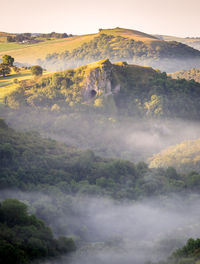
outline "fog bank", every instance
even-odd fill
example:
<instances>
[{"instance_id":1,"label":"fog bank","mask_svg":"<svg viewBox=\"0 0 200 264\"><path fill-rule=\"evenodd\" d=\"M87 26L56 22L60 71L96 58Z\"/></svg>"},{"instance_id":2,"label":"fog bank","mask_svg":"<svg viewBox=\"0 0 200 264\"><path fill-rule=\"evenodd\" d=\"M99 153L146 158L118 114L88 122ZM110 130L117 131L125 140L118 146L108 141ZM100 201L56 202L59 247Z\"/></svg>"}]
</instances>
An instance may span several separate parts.
<instances>
[{"instance_id":1,"label":"fog bank","mask_svg":"<svg viewBox=\"0 0 200 264\"><path fill-rule=\"evenodd\" d=\"M28 204L31 212L43 218L52 228L55 234L60 235L60 234L74 237L78 247L76 253L60 259L45 262L45 264L50 263L59 264L64 263L77 264L85 263L89 264L96 263L98 264L103 263L128 263L142 264L148 261L155 261L164 259L170 255L174 249L180 247L191 237L195 238L200 236L200 195L193 195L182 197L171 194L171 198L162 197L145 200L139 202L125 201L121 202L99 197L94 197L59 195L48 195L40 193L25 193L17 191L15 192L7 190L1 192L0 199L10 197L19 199Z\"/></svg>"}]
</instances>

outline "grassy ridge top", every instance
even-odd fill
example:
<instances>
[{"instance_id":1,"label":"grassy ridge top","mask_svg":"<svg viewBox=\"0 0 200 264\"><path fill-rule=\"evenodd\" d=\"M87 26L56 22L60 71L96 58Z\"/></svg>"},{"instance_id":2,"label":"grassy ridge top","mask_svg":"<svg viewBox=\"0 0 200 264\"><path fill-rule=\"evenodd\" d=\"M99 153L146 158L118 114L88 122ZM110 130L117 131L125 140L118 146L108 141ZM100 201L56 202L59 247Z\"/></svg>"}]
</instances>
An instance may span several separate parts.
<instances>
[{"instance_id":1,"label":"grassy ridge top","mask_svg":"<svg viewBox=\"0 0 200 264\"><path fill-rule=\"evenodd\" d=\"M120 36L136 40L136 41L149 42L156 41L160 42L162 41L154 36L138 31L130 29L119 28L115 28L113 29L102 29L100 32L100 33L117 36L120 35Z\"/></svg>"}]
</instances>

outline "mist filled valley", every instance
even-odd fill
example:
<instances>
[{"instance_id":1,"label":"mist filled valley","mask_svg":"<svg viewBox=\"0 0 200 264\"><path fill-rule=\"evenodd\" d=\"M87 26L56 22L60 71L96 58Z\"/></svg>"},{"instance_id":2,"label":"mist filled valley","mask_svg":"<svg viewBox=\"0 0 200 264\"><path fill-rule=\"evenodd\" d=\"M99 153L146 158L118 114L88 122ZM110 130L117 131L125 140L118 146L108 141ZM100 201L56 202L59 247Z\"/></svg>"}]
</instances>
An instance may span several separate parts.
<instances>
[{"instance_id":1,"label":"mist filled valley","mask_svg":"<svg viewBox=\"0 0 200 264\"><path fill-rule=\"evenodd\" d=\"M101 29L95 34L77 36L65 33L37 34L14 34L2 32L0 42L2 61L0 65L0 262L7 264L66 264L113 264L200 264L200 85L199 81L200 53L198 46L198 39L179 38L162 35L152 35L138 31L118 27L113 29Z\"/></svg>"}]
</instances>

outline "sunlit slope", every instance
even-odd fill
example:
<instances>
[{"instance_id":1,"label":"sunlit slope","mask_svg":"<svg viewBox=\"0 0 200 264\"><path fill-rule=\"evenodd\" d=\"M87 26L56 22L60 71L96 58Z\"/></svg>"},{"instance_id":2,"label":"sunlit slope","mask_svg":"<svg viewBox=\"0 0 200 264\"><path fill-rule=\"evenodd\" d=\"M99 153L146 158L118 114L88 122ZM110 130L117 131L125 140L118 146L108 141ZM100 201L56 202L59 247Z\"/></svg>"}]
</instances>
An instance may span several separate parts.
<instances>
[{"instance_id":1,"label":"sunlit slope","mask_svg":"<svg viewBox=\"0 0 200 264\"><path fill-rule=\"evenodd\" d=\"M12 92L16 89L18 88L18 82L25 80L31 80L33 79L33 75L32 75L30 70L29 69L25 70L26 69L22 70L18 73L16 73L12 70L10 75L9 75L5 77L0 77L0 103L2 103L5 97L6 96ZM52 72L44 71L43 74L43 76L46 76Z\"/></svg>"},{"instance_id":2,"label":"sunlit slope","mask_svg":"<svg viewBox=\"0 0 200 264\"><path fill-rule=\"evenodd\" d=\"M184 172L193 171L200 171L200 139L196 139L198 140L191 140L185 141L180 144L173 146L170 147L153 156L153 157L149 159L150 165L151 168L166 167L172 166L179 170L180 171Z\"/></svg>"},{"instance_id":3,"label":"sunlit slope","mask_svg":"<svg viewBox=\"0 0 200 264\"><path fill-rule=\"evenodd\" d=\"M134 30L125 29L119 28L113 29L102 29L99 33L72 37L66 39L51 40L29 45L13 43L0 43L0 56L1 56L9 52L9 55L14 56L15 60L21 63L35 64L39 58L41 59L45 58L47 54L55 53L60 53L66 51L66 50L71 51L76 48L81 46L82 44L90 41L101 34L104 34L116 36L121 36L126 38L133 39L136 41L149 42L147 43L156 42L162 42L162 41L153 36Z\"/></svg>"},{"instance_id":4,"label":"sunlit slope","mask_svg":"<svg viewBox=\"0 0 200 264\"><path fill-rule=\"evenodd\" d=\"M1 56L8 53L15 58L15 61L22 63L32 64L36 64L37 63L37 59L41 58L45 58L47 54L52 53L59 52L57 53L62 52L66 50L71 50L75 48L80 46L82 44L91 40L95 37L95 34L78 36L73 37L55 40L51 40L29 45L13 43L0 43L0 56Z\"/></svg>"}]
</instances>

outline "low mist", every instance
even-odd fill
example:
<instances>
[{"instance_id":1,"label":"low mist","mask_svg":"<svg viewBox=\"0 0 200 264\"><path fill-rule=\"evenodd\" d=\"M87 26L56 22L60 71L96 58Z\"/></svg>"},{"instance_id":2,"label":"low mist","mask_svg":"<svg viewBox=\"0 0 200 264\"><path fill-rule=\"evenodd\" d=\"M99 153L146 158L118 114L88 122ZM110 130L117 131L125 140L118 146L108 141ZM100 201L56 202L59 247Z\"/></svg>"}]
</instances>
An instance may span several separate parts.
<instances>
[{"instance_id":1,"label":"low mist","mask_svg":"<svg viewBox=\"0 0 200 264\"><path fill-rule=\"evenodd\" d=\"M49 60L47 59L42 60L40 59L37 60L37 64L44 68L45 69L52 71L61 71L65 70L79 67L107 58L113 63L121 61L125 61L129 64L133 64L138 65L151 67L155 69L158 69L165 72L170 73L182 70L188 70L194 68L199 68L200 66L200 60L199 58L189 57L185 58L173 57L169 57L157 58L151 57L149 58L147 57L143 59L141 56L136 56L132 58L128 57L122 57L112 58L114 57L108 55L104 55L104 56L97 57L92 59L66 59L68 58L63 59L58 58Z\"/></svg>"},{"instance_id":2,"label":"low mist","mask_svg":"<svg viewBox=\"0 0 200 264\"><path fill-rule=\"evenodd\" d=\"M63 113L59 113L44 111L17 110L12 112L8 112L3 115L8 125L18 130L25 131L38 131L42 136L51 138L82 150L89 149L93 150L96 154L105 157L125 159L133 162L146 161L154 154L171 145L178 144L185 140L191 140L199 138L200 132L200 125L198 122L178 119L167 120L163 119L155 120L148 119L148 120L136 118L116 117L116 119L96 114L87 113L89 114Z\"/></svg>"},{"instance_id":3,"label":"low mist","mask_svg":"<svg viewBox=\"0 0 200 264\"><path fill-rule=\"evenodd\" d=\"M61 264L65 263L76 264L85 263L89 264L96 263L114 263L127 263L142 264L148 261L158 261L166 258L176 249L180 247L191 237L195 238L200 236L200 195L185 195L184 197L173 195L169 198L165 197L159 198L154 198L138 202L128 201L115 201L110 199L99 197L72 196L64 195L48 195L40 193L25 193L17 191L15 192L7 190L0 193L0 200L8 197L19 199L29 205L30 212L45 220L46 223L52 227L55 235L63 235L72 236L75 240L77 244L77 251L71 255L57 260L44 262L47 263Z\"/></svg>"}]
</instances>

